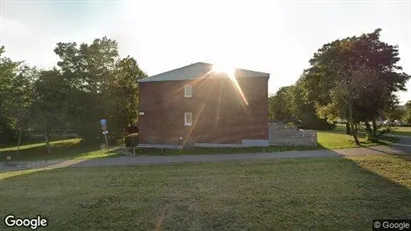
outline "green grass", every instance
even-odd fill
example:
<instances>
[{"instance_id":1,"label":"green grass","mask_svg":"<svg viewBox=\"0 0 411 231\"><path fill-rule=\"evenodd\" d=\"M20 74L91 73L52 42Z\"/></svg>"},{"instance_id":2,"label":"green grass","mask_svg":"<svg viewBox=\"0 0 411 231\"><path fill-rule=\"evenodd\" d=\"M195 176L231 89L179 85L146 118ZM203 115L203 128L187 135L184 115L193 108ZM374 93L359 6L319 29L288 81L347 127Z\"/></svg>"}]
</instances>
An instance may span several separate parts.
<instances>
[{"instance_id":1,"label":"green grass","mask_svg":"<svg viewBox=\"0 0 411 231\"><path fill-rule=\"evenodd\" d=\"M411 127L393 127L394 130L390 133L394 134L407 136L411 136Z\"/></svg>"},{"instance_id":2,"label":"green grass","mask_svg":"<svg viewBox=\"0 0 411 231\"><path fill-rule=\"evenodd\" d=\"M46 151L44 142L23 144L20 148L20 154L17 155L17 146L11 146L0 148L0 161L5 161L7 156L11 156L13 160L35 160L58 159L79 159L86 159L108 157L114 157L119 156L114 151L106 152L102 152L98 144L83 144L79 138L72 138L63 140L51 141L52 153L48 154ZM289 151L296 150L329 149L352 148L356 147L351 135L346 135L343 127L339 126L334 130L326 131L318 131L317 135L318 147L300 147L296 146L292 147L279 146L261 147L237 148L197 148L178 150L168 149L164 149L163 152L159 149L151 148L140 148L135 152L139 155L183 155L206 154L221 154L244 153L273 152ZM379 143L374 143L366 140L363 132L358 135L362 146L384 145L397 142L398 138L394 137L383 137Z\"/></svg>"},{"instance_id":3,"label":"green grass","mask_svg":"<svg viewBox=\"0 0 411 231\"><path fill-rule=\"evenodd\" d=\"M11 156L13 160L32 160L55 159L66 159L64 158L85 159L105 157L111 157L116 155L114 153L105 151L101 151L99 145L93 144L85 144L81 142L81 139L77 138L68 139L55 141L50 142L52 153L48 154L46 151L44 142L24 144L20 147L20 152L17 156L17 146L11 146L0 148L0 161L6 161L7 156Z\"/></svg>"},{"instance_id":4,"label":"green grass","mask_svg":"<svg viewBox=\"0 0 411 231\"><path fill-rule=\"evenodd\" d=\"M345 131L333 130L329 131L317 131L317 141L320 147L330 149L334 149L353 148L357 147L353 139L352 135L345 134ZM399 139L396 137L383 136L378 143L372 142L365 139L365 133L358 133L358 137L361 145L362 146L387 145L392 143L396 143Z\"/></svg>"},{"instance_id":5,"label":"green grass","mask_svg":"<svg viewBox=\"0 0 411 231\"><path fill-rule=\"evenodd\" d=\"M317 140L318 146L317 148L309 147L289 147L279 146L261 147L239 148L197 148L182 150L170 150L164 149L162 154L161 150L153 148L141 148L136 150L136 153L140 155L179 155L202 154L219 154L242 153L274 152L301 150L326 149L334 149L353 148L358 147L355 143L351 135L345 134L345 125L338 124L334 130L317 131ZM365 140L365 132L364 128L360 126L358 133L358 136L361 146L387 145L398 142L398 137L383 136L378 143Z\"/></svg>"},{"instance_id":6,"label":"green grass","mask_svg":"<svg viewBox=\"0 0 411 231\"><path fill-rule=\"evenodd\" d=\"M317 141L320 147L330 149L334 149L353 148L357 147L353 139L352 135L346 135L346 129L345 124L337 124L336 129L332 130L317 131ZM359 126L358 132L358 136L361 146L387 145L398 142L399 138L395 137L386 136L382 136L379 142L375 142L367 141L365 137L365 126Z\"/></svg>"},{"instance_id":7,"label":"green grass","mask_svg":"<svg viewBox=\"0 0 411 231\"><path fill-rule=\"evenodd\" d=\"M38 215L48 218L50 224L45 230L154 230L266 230L370 230L372 219L409 217L411 213L411 159L404 156L381 155L346 158L310 158L284 159L255 162L233 162L130 167L70 168L40 171L28 171L0 173L0 218L10 213L23 217L32 217ZM7 230L1 221L0 230Z\"/></svg>"}]
</instances>

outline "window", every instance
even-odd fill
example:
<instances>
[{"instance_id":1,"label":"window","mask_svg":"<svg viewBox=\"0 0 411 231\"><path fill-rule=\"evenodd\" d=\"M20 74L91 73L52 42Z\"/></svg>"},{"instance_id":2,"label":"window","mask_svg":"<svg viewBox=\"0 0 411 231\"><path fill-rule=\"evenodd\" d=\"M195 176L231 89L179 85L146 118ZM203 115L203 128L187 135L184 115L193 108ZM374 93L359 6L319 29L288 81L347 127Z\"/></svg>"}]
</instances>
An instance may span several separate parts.
<instances>
[{"instance_id":1,"label":"window","mask_svg":"<svg viewBox=\"0 0 411 231\"><path fill-rule=\"evenodd\" d=\"M191 126L192 124L192 114L191 112L188 112L184 113L184 125L187 126Z\"/></svg>"},{"instance_id":2,"label":"window","mask_svg":"<svg viewBox=\"0 0 411 231\"><path fill-rule=\"evenodd\" d=\"M193 90L192 85L185 85L184 90L184 97L188 98L191 97L192 97Z\"/></svg>"}]
</instances>

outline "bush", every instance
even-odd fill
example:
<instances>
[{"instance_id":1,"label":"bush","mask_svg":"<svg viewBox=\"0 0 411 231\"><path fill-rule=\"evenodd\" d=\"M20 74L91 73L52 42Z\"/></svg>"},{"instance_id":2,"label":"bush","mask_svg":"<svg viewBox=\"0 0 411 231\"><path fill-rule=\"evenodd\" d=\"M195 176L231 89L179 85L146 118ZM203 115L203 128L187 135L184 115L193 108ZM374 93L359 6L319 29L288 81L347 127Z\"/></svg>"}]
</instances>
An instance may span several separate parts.
<instances>
[{"instance_id":1,"label":"bush","mask_svg":"<svg viewBox=\"0 0 411 231\"><path fill-rule=\"evenodd\" d=\"M294 127L296 125L292 122L288 122L286 125L289 127Z\"/></svg>"},{"instance_id":2,"label":"bush","mask_svg":"<svg viewBox=\"0 0 411 231\"><path fill-rule=\"evenodd\" d=\"M370 131L368 131L366 135L366 139L369 141L376 142L380 139L382 135L392 132L393 129L391 127L384 125L379 125L376 132Z\"/></svg>"},{"instance_id":3,"label":"bush","mask_svg":"<svg viewBox=\"0 0 411 231\"><path fill-rule=\"evenodd\" d=\"M124 137L125 145L127 147L134 147L138 146L138 133L134 133L130 134Z\"/></svg>"},{"instance_id":4,"label":"bush","mask_svg":"<svg viewBox=\"0 0 411 231\"><path fill-rule=\"evenodd\" d=\"M330 123L325 119L321 119L314 117L307 116L307 117L301 120L293 122L296 124L297 128L305 129L318 130L332 130L336 128L336 123Z\"/></svg>"}]
</instances>

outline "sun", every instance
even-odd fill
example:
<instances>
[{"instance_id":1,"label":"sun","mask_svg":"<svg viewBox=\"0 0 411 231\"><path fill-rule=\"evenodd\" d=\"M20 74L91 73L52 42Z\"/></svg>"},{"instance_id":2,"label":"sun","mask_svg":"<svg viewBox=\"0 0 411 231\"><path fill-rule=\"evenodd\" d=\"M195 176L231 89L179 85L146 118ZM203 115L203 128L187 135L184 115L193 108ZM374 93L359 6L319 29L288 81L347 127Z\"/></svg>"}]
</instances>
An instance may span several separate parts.
<instances>
[{"instance_id":1,"label":"sun","mask_svg":"<svg viewBox=\"0 0 411 231\"><path fill-rule=\"evenodd\" d=\"M228 65L214 64L213 63L212 70L215 73L223 73L227 75L231 78L235 78L235 68L232 67Z\"/></svg>"},{"instance_id":2,"label":"sun","mask_svg":"<svg viewBox=\"0 0 411 231\"><path fill-rule=\"evenodd\" d=\"M231 81L238 92L240 94L241 98L245 104L246 105L248 105L248 102L244 94L236 77L235 72L236 69L228 65L214 64L213 65L211 71L214 73L223 73L227 75Z\"/></svg>"}]
</instances>

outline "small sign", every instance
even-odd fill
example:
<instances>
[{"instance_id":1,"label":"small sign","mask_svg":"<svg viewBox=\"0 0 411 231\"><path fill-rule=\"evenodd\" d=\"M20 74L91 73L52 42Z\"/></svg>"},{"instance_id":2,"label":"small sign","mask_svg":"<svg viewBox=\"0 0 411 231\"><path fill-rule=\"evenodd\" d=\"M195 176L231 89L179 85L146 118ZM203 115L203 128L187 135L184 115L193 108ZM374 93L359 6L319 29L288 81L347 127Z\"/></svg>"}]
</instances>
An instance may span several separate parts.
<instances>
[{"instance_id":1,"label":"small sign","mask_svg":"<svg viewBox=\"0 0 411 231\"><path fill-rule=\"evenodd\" d=\"M139 115L144 115L144 112L139 112Z\"/></svg>"},{"instance_id":2,"label":"small sign","mask_svg":"<svg viewBox=\"0 0 411 231\"><path fill-rule=\"evenodd\" d=\"M101 133L105 134L108 134L108 131L104 131Z\"/></svg>"},{"instance_id":3,"label":"small sign","mask_svg":"<svg viewBox=\"0 0 411 231\"><path fill-rule=\"evenodd\" d=\"M102 119L101 118L100 123L103 127L104 124L105 126L107 122L106 119Z\"/></svg>"},{"instance_id":4,"label":"small sign","mask_svg":"<svg viewBox=\"0 0 411 231\"><path fill-rule=\"evenodd\" d=\"M102 124L101 129L105 131L106 129L107 131L107 125L103 125Z\"/></svg>"}]
</instances>

